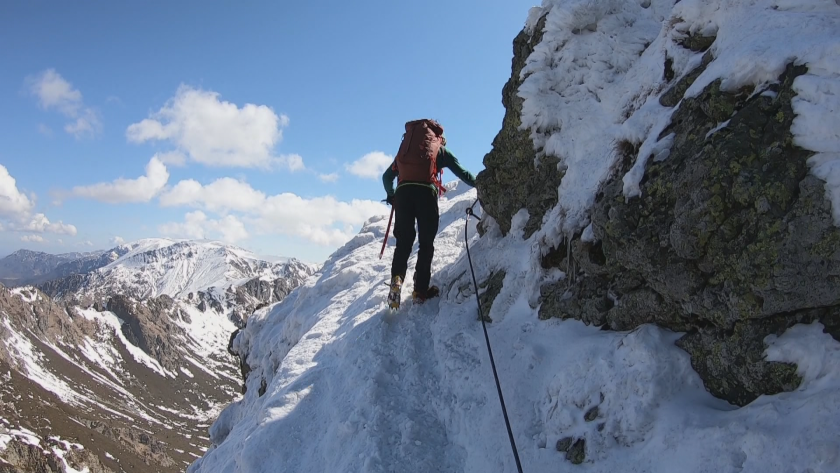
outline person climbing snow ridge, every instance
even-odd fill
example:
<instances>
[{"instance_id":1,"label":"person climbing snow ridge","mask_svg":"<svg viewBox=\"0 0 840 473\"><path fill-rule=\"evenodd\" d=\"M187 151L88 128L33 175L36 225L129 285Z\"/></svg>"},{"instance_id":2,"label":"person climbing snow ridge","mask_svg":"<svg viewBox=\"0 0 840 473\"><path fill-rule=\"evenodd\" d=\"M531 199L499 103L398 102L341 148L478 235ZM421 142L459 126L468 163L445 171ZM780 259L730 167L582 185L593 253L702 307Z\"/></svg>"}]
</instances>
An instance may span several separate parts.
<instances>
[{"instance_id":1,"label":"person climbing snow ridge","mask_svg":"<svg viewBox=\"0 0 840 473\"><path fill-rule=\"evenodd\" d=\"M430 286L431 268L434 252L434 242L439 224L438 194L445 192L441 182L443 168L448 168L462 181L471 187L475 187L475 177L462 167L455 156L447 148L442 126L436 121L429 119L407 121L401 144L392 165L383 173L383 183L387 196L384 202L393 206L396 216L394 231L396 246L392 262L390 290L388 300L390 309L399 309L402 285L406 275L409 256L417 235L419 243L418 258L415 266L413 300L419 304L440 294L436 286ZM395 192L393 185L395 176L399 181ZM415 234L415 220L418 229Z\"/></svg>"}]
</instances>

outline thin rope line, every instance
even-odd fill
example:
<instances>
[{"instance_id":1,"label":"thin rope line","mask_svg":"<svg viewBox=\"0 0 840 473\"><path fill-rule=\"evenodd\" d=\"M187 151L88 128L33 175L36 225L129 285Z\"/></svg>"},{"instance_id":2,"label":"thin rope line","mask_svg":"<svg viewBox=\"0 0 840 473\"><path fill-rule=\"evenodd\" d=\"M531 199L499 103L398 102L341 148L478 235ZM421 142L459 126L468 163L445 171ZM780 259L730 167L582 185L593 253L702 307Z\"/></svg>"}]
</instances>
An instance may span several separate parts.
<instances>
[{"instance_id":1,"label":"thin rope line","mask_svg":"<svg viewBox=\"0 0 840 473\"><path fill-rule=\"evenodd\" d=\"M467 215L466 220L465 236L466 250L474 287L479 314L482 324L491 364L492 369L508 434L511 446L514 456L518 472L523 473L519 455L516 445L504 400L502 391L494 359L484 316L481 307L480 299L478 293L478 287L471 258L468 239L468 226L470 216L474 216L480 222L480 218L474 214L473 209L478 200L474 204L466 210Z\"/></svg>"}]
</instances>

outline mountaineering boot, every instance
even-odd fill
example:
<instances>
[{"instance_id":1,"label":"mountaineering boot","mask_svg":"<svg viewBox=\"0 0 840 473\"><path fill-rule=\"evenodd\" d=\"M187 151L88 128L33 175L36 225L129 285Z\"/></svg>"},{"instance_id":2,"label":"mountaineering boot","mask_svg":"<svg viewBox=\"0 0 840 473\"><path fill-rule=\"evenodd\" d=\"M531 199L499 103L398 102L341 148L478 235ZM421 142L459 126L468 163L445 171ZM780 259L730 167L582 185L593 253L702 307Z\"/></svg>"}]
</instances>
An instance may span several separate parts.
<instances>
[{"instance_id":1,"label":"mountaineering boot","mask_svg":"<svg viewBox=\"0 0 840 473\"><path fill-rule=\"evenodd\" d=\"M436 286L431 286L423 293L415 290L412 295L414 304L421 304L427 300L439 296L440 292L439 288Z\"/></svg>"},{"instance_id":2,"label":"mountaineering boot","mask_svg":"<svg viewBox=\"0 0 840 473\"><path fill-rule=\"evenodd\" d=\"M401 297L402 279L399 275L393 276L390 287L388 298L388 304L390 309L395 310L400 308Z\"/></svg>"}]
</instances>

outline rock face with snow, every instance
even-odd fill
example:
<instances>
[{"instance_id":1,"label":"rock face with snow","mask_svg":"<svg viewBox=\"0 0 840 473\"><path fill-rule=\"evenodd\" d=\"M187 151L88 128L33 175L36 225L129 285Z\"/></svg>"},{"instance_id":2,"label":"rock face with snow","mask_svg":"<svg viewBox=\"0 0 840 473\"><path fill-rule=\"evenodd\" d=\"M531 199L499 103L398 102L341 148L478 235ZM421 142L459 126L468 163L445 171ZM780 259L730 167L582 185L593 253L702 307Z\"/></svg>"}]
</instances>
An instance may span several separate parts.
<instances>
[{"instance_id":1,"label":"rock face with snow","mask_svg":"<svg viewBox=\"0 0 840 473\"><path fill-rule=\"evenodd\" d=\"M532 11L527 29L515 40L513 82L520 84L515 97L505 88L507 118L477 181L482 202L506 233L516 212L529 211L523 237L536 233L544 269L559 268L566 276L562 280L541 284L540 317L574 318L615 330L629 330L651 322L686 334L676 343L690 353L693 365L712 394L742 406L762 395L794 390L801 382L795 365L765 361L766 336L779 335L794 324L821 321L828 332L840 340L840 233L833 219L829 170L840 149L836 131L819 123L837 113L840 65L829 52L840 44L840 12L833 2L810 1L795 5L770 1L565 2L548 1ZM509 197L507 191L524 183L545 183L540 189L526 186L529 195L546 195L548 207ZM514 176L507 169L532 167L546 156L556 156L560 165ZM516 154L507 151L516 145L528 148ZM530 133L531 140L523 146L521 136Z\"/></svg>"},{"instance_id":2,"label":"rock face with snow","mask_svg":"<svg viewBox=\"0 0 840 473\"><path fill-rule=\"evenodd\" d=\"M5 473L27 473L31 472L68 473L79 471L86 471L90 473L112 473L114 470L104 466L96 455L85 449L81 445L62 440L57 437L52 437L43 441L33 432L26 429L12 428L8 422L0 421L0 445L5 444L0 472Z\"/></svg>"},{"instance_id":3,"label":"rock face with snow","mask_svg":"<svg viewBox=\"0 0 840 473\"><path fill-rule=\"evenodd\" d=\"M529 212L529 218L524 228L524 237L530 237L541 225L542 217L557 204L557 189L562 178L562 171L558 172L558 158L535 152L529 133L521 128L522 99L518 93L523 80L520 76L528 57L542 38L543 19L532 35L523 30L515 39L513 45L512 76L503 88L502 103L506 110L502 128L493 141L493 150L483 158L486 169L476 177L482 203L486 211L497 218L498 223L504 232L509 232L512 216L523 208Z\"/></svg>"}]
</instances>

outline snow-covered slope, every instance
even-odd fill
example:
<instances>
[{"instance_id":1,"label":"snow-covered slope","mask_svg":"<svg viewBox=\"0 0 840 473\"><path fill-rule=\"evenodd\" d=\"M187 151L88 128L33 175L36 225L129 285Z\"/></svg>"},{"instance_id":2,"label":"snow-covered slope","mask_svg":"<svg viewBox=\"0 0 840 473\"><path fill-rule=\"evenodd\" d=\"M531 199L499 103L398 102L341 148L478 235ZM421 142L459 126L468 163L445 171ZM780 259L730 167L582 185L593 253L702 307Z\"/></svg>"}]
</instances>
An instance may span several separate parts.
<instances>
[{"instance_id":1,"label":"snow-covered slope","mask_svg":"<svg viewBox=\"0 0 840 473\"><path fill-rule=\"evenodd\" d=\"M119 246L102 256L108 264L87 274L81 274L45 284L60 296L56 301L34 287L0 288L0 373L5 373L0 391L0 404L11 407L0 419L22 432L32 431L40 441L37 445L26 442L28 437L12 436L7 447L0 435L0 461L21 462L24 469L38 469L34 461L45 461L54 444L50 436L74 440L88 450L87 465L98 460L114 471L144 471L140 463L155 471L180 471L207 447L206 428L224 405L237 397L241 389L240 368L227 351L230 337L254 309L280 300L313 272L314 268L295 259L258 257L244 250L216 243L154 239ZM118 465L127 463L136 464L137 468Z\"/></svg>"},{"instance_id":2,"label":"snow-covered slope","mask_svg":"<svg viewBox=\"0 0 840 473\"><path fill-rule=\"evenodd\" d=\"M80 461L90 466L93 456L113 471L141 471L118 463L145 464L155 471L179 471L207 447L206 427L224 405L239 393L239 369L226 351L230 335L237 327L223 314L202 312L188 304L173 301L169 306L155 305L154 318L166 324L166 333L158 332L156 351L166 348L165 354L144 351L137 343L141 329L125 319L141 320L152 311L139 303L121 318L113 312L62 306L34 288L0 289L0 405L9 406L0 415L0 422L14 427L9 433L0 425L0 460L14 463L15 451L3 443L15 438L25 440L12 431L28 431L44 446L52 445L51 436L72 440L91 453ZM24 463L24 469L35 468L32 463ZM42 456L32 454L29 462Z\"/></svg>"},{"instance_id":3,"label":"snow-covered slope","mask_svg":"<svg viewBox=\"0 0 840 473\"><path fill-rule=\"evenodd\" d=\"M442 285L442 297L420 306L406 306L394 315L386 311L387 280L392 250L381 260L377 258L387 219L383 216L369 220L358 236L334 254L317 275L268 312L255 314L233 344L250 368L245 397L225 409L209 431L214 447L188 469L192 473L231 472L336 472L435 471L464 472L515 471L477 311L464 250L464 212L476 196L472 191L441 200L441 225L436 244L433 280ZM769 344L769 358L799 363L803 384L797 392L763 397L741 410L707 394L686 353L672 344L679 335L647 325L631 332L605 332L577 321L539 320L537 315L538 281L544 276L537 249L519 237L527 217L521 216L508 236L503 238L491 220L489 233L478 239L473 220L469 229L473 259L479 282L505 271L503 288L486 312L494 320L488 327L515 436L526 472L551 472L574 468L595 472L688 472L839 471L840 433L834 427L840 420L840 345L815 326L800 326ZM567 443L575 456L586 453L583 467L573 467L558 449Z\"/></svg>"},{"instance_id":4,"label":"snow-covered slope","mask_svg":"<svg viewBox=\"0 0 840 473\"><path fill-rule=\"evenodd\" d=\"M562 180L554 203L532 237L523 238L529 212L519 211L505 237L491 218L481 239L469 228L477 279L487 283L485 310L492 320L489 330L513 431L525 472L583 471L590 472L840 472L840 345L818 322L796 325L760 340L765 360L794 364L802 381L737 406L711 396L693 367L689 354L673 344L682 335L645 323L630 331L609 331L574 320L540 319L541 289L548 283L571 287L576 274L541 264L548 248L565 249L574 234L594 242L590 211L605 180L617 174L622 205L638 202L650 162L664 162L678 144L667 130L680 108L707 88L775 100L780 75L795 66L792 143L816 154L808 161L813 174L823 179L837 215L838 103L840 76L840 5L834 0L547 0L530 14L527 27L535 43L520 78L521 122L540 152L559 158ZM440 299L389 314L385 306L391 251L380 261L377 256L387 217L370 219L357 237L332 256L317 275L270 311L257 313L234 341L234 349L248 365L245 397L225 409L209 431L214 447L190 467L189 472L465 472L515 471L464 254L464 211L476 196L471 191L441 200L442 220L436 246L433 280L444 287ZM733 111L704 109L715 124L691 139L700 141L724 130ZM605 289L604 305L622 305ZM744 360L733 369L751 370L756 366ZM836 254L837 239L828 242L826 253ZM733 259L747 257L734 248ZM615 151L629 144L630 154Z\"/></svg>"}]
</instances>

